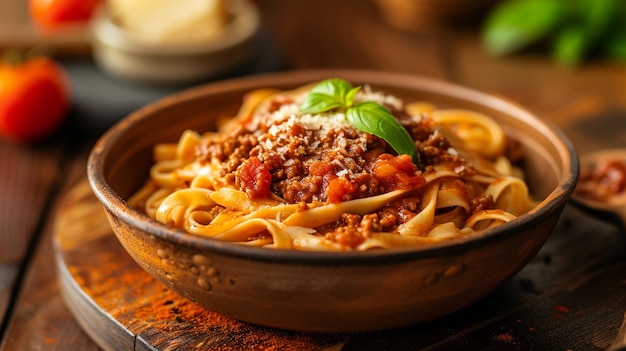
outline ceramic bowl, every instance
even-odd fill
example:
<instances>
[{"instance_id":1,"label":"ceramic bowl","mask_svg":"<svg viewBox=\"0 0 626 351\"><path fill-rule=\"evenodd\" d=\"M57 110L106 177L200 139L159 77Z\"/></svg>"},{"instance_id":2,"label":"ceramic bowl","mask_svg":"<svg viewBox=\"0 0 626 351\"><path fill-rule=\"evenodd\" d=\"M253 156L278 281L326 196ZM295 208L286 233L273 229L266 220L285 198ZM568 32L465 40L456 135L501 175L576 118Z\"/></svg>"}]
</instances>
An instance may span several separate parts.
<instances>
[{"instance_id":1,"label":"ceramic bowl","mask_svg":"<svg viewBox=\"0 0 626 351\"><path fill-rule=\"evenodd\" d=\"M405 326L437 318L461 309L483 298L518 272L536 253L548 238L576 184L579 171L578 159L569 141L555 128L523 108L497 97L443 82L397 74L357 71L302 71L248 77L205 85L180 92L134 112L107 131L95 145L88 160L88 175L93 191L105 209L115 234L131 256L146 270L175 292L211 310L241 320L265 326L291 330L325 332L347 332L380 330ZM175 142L183 130L191 128L200 131L214 130L216 119L235 114L246 92L261 87L289 89L330 77L341 77L355 84L367 84L410 101L423 100L439 104L473 109L492 115L514 137L522 143L526 158L528 181L533 194L540 202L532 211L511 222L489 230L425 247L407 249L341 253L288 251L248 247L193 235L157 222L131 208L124 201L147 180L153 145L159 142Z\"/></svg>"},{"instance_id":2,"label":"ceramic bowl","mask_svg":"<svg viewBox=\"0 0 626 351\"><path fill-rule=\"evenodd\" d=\"M111 76L127 81L149 84L172 85L187 85L200 82L208 79L227 75L247 61L254 51L255 38L260 29L261 21L258 9L248 1L231 1L228 11L230 18L219 37L204 43L193 44L165 43L150 42L135 33L118 25L105 6L101 7L94 17L91 24L91 41L94 60L98 67Z\"/></svg>"}]
</instances>

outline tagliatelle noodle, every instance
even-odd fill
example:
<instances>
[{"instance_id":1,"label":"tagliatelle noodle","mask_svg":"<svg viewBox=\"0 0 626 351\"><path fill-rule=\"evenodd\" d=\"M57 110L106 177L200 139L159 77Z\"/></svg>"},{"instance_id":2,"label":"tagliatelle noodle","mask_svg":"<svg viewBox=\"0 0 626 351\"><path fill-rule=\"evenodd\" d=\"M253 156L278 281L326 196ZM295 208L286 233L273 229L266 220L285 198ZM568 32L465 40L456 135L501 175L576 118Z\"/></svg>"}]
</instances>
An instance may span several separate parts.
<instances>
[{"instance_id":1,"label":"tagliatelle noodle","mask_svg":"<svg viewBox=\"0 0 626 351\"><path fill-rule=\"evenodd\" d=\"M396 156L376 137L354 130L334 112L318 115L300 114L296 107L311 86L288 92L265 89L247 93L238 115L224 123L217 132L184 131L177 143L154 145L154 162L147 183L128 200L131 205L163 223L181 228L190 233L240 244L270 248L309 251L333 251L385 249L425 245L466 235L511 221L530 210L534 205L520 169L506 158L506 136L500 126L490 117L478 112L459 109L439 109L429 103L406 104L394 97L365 87L354 99L358 101L375 101L395 112L412 133L424 164L409 170L401 154ZM334 149L320 150L323 145L332 145ZM331 153L334 158L327 158L324 151ZM301 157L287 157L298 152Z\"/></svg>"}]
</instances>

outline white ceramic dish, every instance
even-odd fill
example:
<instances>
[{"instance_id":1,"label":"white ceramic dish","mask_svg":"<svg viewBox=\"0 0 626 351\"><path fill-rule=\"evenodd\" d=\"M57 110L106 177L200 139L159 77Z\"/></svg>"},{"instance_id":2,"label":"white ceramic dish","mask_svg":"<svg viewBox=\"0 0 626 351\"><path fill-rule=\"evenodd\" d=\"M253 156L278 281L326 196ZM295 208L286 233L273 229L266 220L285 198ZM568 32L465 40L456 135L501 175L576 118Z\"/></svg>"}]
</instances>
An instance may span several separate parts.
<instances>
[{"instance_id":1,"label":"white ceramic dish","mask_svg":"<svg viewBox=\"0 0 626 351\"><path fill-rule=\"evenodd\" d=\"M157 44L148 42L132 32L118 25L104 6L95 14L91 27L91 39L94 59L98 67L111 76L125 80L144 83L171 84L189 84L215 77L223 76L245 62L250 56L253 50L254 39L259 30L261 22L257 7L247 1L235 1L230 3L229 12L230 19L220 37L205 43L196 45L180 44Z\"/></svg>"}]
</instances>

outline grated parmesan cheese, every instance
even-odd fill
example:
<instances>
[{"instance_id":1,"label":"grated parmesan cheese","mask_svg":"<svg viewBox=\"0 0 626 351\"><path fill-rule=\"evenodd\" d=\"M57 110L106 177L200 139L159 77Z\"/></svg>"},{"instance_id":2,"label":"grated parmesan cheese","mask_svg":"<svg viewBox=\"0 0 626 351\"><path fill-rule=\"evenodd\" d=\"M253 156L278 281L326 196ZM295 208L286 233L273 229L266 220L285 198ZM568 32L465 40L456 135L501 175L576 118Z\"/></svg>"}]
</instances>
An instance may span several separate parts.
<instances>
[{"instance_id":1,"label":"grated parmesan cheese","mask_svg":"<svg viewBox=\"0 0 626 351\"><path fill-rule=\"evenodd\" d=\"M402 100L392 95L387 95L381 92L372 92L370 85L365 85L361 91L356 95L354 99L355 103L367 101L371 101L376 102L382 105L388 105L393 107L396 109L401 109L403 105Z\"/></svg>"}]
</instances>

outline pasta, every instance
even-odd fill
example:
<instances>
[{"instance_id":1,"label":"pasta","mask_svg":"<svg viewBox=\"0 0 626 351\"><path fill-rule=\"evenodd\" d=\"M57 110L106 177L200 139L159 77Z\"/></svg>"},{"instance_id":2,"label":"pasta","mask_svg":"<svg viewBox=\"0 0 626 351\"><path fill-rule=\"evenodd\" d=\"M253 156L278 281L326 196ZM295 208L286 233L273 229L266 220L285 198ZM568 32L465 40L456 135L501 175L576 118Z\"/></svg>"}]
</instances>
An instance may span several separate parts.
<instances>
[{"instance_id":1,"label":"pasta","mask_svg":"<svg viewBox=\"0 0 626 351\"><path fill-rule=\"evenodd\" d=\"M226 121L214 132L185 131L177 142L159 144L154 147L154 162L147 183L128 200L130 205L163 223L182 228L190 233L236 243L267 248L312 251L358 251L418 246L461 236L508 222L529 211L534 205L523 177L520 150L491 117L476 111L440 108L425 102L406 103L396 97L364 87L354 95L354 104L371 100L386 108L410 135L421 161L417 165L408 154L397 154L385 139L357 129L347 122L345 113L338 109L320 113L304 113L298 108L311 89L311 84L292 91L256 90L247 94L237 116Z\"/></svg>"}]
</instances>

